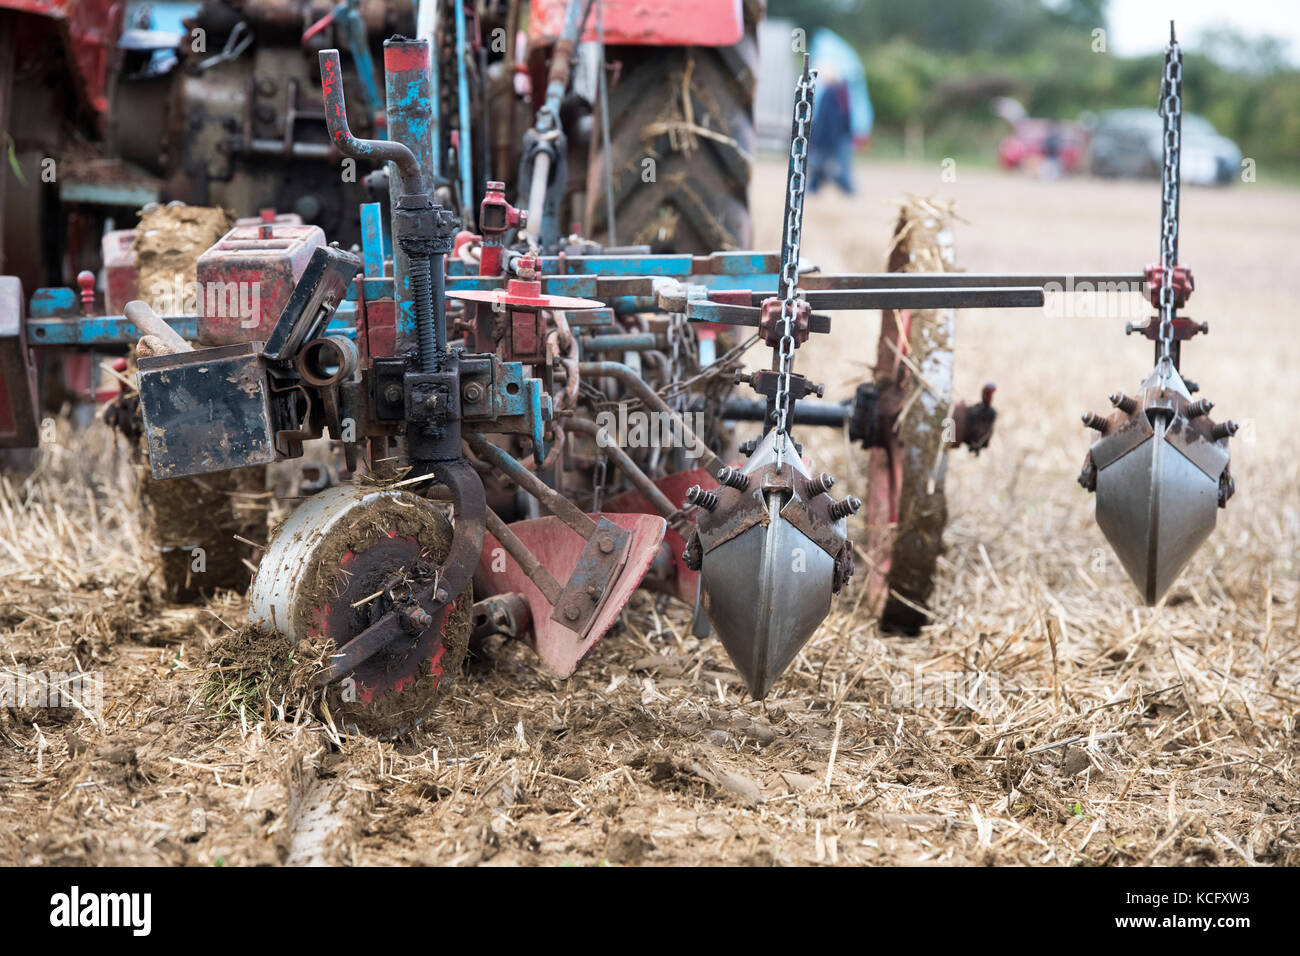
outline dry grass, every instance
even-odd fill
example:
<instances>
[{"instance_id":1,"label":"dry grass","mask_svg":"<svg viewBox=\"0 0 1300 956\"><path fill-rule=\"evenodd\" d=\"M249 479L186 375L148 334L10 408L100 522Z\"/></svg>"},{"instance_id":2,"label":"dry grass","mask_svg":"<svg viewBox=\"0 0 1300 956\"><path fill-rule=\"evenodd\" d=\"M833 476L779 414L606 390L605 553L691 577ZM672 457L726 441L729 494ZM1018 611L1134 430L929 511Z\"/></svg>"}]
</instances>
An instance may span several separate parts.
<instances>
[{"instance_id":1,"label":"dry grass","mask_svg":"<svg viewBox=\"0 0 1300 956\"><path fill-rule=\"evenodd\" d=\"M1234 302L1240 335L1188 349L1209 392L1233 418L1256 417L1257 443L1233 449L1239 492L1212 538L1159 609L1142 609L1091 521L1091 501L1072 483L1088 439L1072 426L1080 403L1137 380L1143 360L1111 327L1062 353L1059 338L1006 336L1006 316L959 320L959 388L1001 375L999 434L982 459L953 458L948 479L952 514L931 625L917 640L881 636L851 590L764 705L748 701L718 642L691 638L683 609L640 595L571 681L552 681L523 646L492 644L455 686L428 732L396 743L344 739L286 699L249 696L215 716L205 650L246 612L235 597L190 610L156 604L131 502L130 478L99 433L65 435L27 486L0 485L0 647L5 665L104 672L107 687L101 719L70 711L0 711L0 862L249 864L313 858L348 863L1011 863L1087 865L1300 863L1297 713L1300 709L1300 604L1297 600L1297 444L1286 429L1288 403L1259 389L1260 376L1233 353L1286 322L1263 293ZM857 207L858 238L807 250L833 268L878 268L891 211L881 202L878 217ZM841 327L831 345L814 345L800 363L825 373L833 392L855 376L859 339ZM861 455L826 437L809 444L819 463L861 494ZM969 267L989 270L977 200L957 244ZM325 840L303 841L323 804L336 825ZM1283 340L1264 360L1286 368L1300 347ZM1103 249L1081 267L1121 268ZM809 221L837 212L818 196ZM1058 266L1076 235L1049 248ZM1025 189L989 176L979 189ZM1154 217L1134 215L1133 234L1148 232ZM1050 263L1022 258L1017 268L1048 268ZM1187 200L1192 237L1198 203Z\"/></svg>"}]
</instances>

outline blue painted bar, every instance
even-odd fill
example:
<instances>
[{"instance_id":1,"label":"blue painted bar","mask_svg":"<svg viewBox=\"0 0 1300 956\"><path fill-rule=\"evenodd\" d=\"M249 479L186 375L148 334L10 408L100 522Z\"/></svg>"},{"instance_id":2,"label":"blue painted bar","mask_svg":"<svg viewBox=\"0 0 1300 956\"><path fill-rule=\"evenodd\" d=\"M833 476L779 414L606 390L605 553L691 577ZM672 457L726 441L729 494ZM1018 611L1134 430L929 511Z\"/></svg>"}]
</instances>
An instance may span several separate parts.
<instances>
[{"instance_id":1,"label":"blue painted bar","mask_svg":"<svg viewBox=\"0 0 1300 956\"><path fill-rule=\"evenodd\" d=\"M81 312L79 298L77 292L71 288L55 287L46 287L35 290L29 304L28 313L31 318L52 318L60 316L78 316Z\"/></svg>"},{"instance_id":2,"label":"blue painted bar","mask_svg":"<svg viewBox=\"0 0 1300 956\"><path fill-rule=\"evenodd\" d=\"M716 252L702 258L709 264L710 271L718 275L741 276L750 276L761 273L779 273L780 257L777 253L757 251L734 251L732 252Z\"/></svg>"},{"instance_id":3,"label":"blue painted bar","mask_svg":"<svg viewBox=\"0 0 1300 956\"><path fill-rule=\"evenodd\" d=\"M365 278L382 278L384 274L384 245L383 236L382 203L366 203L361 206L361 215L363 274Z\"/></svg>"},{"instance_id":4,"label":"blue painted bar","mask_svg":"<svg viewBox=\"0 0 1300 956\"><path fill-rule=\"evenodd\" d=\"M59 197L63 202L138 208L148 203L159 201L160 193L158 188L146 186L132 185L69 182L61 184L59 190Z\"/></svg>"},{"instance_id":5,"label":"blue painted bar","mask_svg":"<svg viewBox=\"0 0 1300 956\"><path fill-rule=\"evenodd\" d=\"M134 344L144 335L132 322L120 316L111 316L60 318L29 318L27 325L30 342L34 345L91 347ZM184 338L193 341L197 336L197 317L193 316L164 317L166 322Z\"/></svg>"},{"instance_id":6,"label":"blue painted bar","mask_svg":"<svg viewBox=\"0 0 1300 956\"><path fill-rule=\"evenodd\" d=\"M543 291L547 294L586 298L593 298L597 296L597 276L583 276L556 275L542 277Z\"/></svg>"},{"instance_id":7,"label":"blue painted bar","mask_svg":"<svg viewBox=\"0 0 1300 956\"><path fill-rule=\"evenodd\" d=\"M564 264L567 274L593 274L609 276L656 276L687 277L692 275L692 257L688 255L647 255L643 256L595 256L565 257ZM558 257L547 257L542 259L542 272L547 273L559 268L560 264Z\"/></svg>"},{"instance_id":8,"label":"blue painted bar","mask_svg":"<svg viewBox=\"0 0 1300 956\"><path fill-rule=\"evenodd\" d=\"M357 72L361 81L363 98L374 126L376 139L387 139L387 118L384 111L384 105L375 76L375 67L371 56L365 23L357 6L345 0L336 7L336 19L340 17L344 20L348 41L349 51L354 60Z\"/></svg>"},{"instance_id":9,"label":"blue painted bar","mask_svg":"<svg viewBox=\"0 0 1300 956\"><path fill-rule=\"evenodd\" d=\"M28 318L27 327L30 343L37 346L89 348L134 345L144 334L123 315L63 318ZM325 334L342 336L355 339L357 332L355 326L355 311L350 308L339 308L327 326ZM196 341L198 333L197 316L169 316L163 318L175 331L188 341Z\"/></svg>"},{"instance_id":10,"label":"blue painted bar","mask_svg":"<svg viewBox=\"0 0 1300 956\"><path fill-rule=\"evenodd\" d=\"M613 277L658 276L676 277L718 288L750 288L756 280L777 275L779 271L779 256L761 252L741 252L737 253L718 253L708 257L693 257L684 255L597 256L539 257L539 269L545 275L555 276L596 275ZM448 264L448 277L477 276L477 265L459 260L450 260Z\"/></svg>"},{"instance_id":11,"label":"blue painted bar","mask_svg":"<svg viewBox=\"0 0 1300 956\"><path fill-rule=\"evenodd\" d=\"M430 174L432 167L430 127L433 120L431 112L429 54L427 41L394 38L384 41L387 114L389 138L407 146L415 156L420 173L420 191L427 191L431 187ZM415 346L414 302L411 297L407 257L401 249L394 248L393 255L398 311L396 319L398 349L404 350ZM400 194L398 179L390 166L390 196L394 203ZM412 62L423 58L424 68L416 68Z\"/></svg>"}]
</instances>

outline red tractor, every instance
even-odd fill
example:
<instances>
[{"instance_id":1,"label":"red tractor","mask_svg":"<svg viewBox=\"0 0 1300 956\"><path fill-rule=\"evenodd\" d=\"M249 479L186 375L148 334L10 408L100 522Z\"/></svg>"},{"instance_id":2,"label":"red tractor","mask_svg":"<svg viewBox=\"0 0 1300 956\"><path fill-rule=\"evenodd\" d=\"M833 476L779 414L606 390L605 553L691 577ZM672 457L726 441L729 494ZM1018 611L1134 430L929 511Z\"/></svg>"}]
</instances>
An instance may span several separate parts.
<instances>
[{"instance_id":1,"label":"red tractor","mask_svg":"<svg viewBox=\"0 0 1300 956\"><path fill-rule=\"evenodd\" d=\"M360 202L387 197L385 166L360 167L333 148L319 107L318 51L338 45L349 53L345 78L354 126L362 135L384 137L382 41L395 33L426 35L437 43L432 79L430 149L440 197L473 228L486 181L501 181L522 207L532 185L547 207L547 245L580 236L578 246L630 244L696 254L751 246L748 190L754 142L752 113L757 57L755 31L764 0L720 0L703 5L677 0L648 5L630 0L424 0L203 0L180 12L122 0L0 0L0 128L3 132L0 207L3 211L0 273L22 281L16 297L31 314L57 315L68 304L41 294L43 287L73 286L82 270L103 271L91 310L114 315L135 294L135 212L155 200L223 207L244 218L272 209L321 228L347 246L361 241L354 212ZM90 354L64 352L54 367L45 359L41 403L50 408L96 397ZM26 349L11 330L0 329L0 352ZM540 155L549 167L543 184L531 176ZM88 276L71 304L80 312ZM566 39L566 18L583 17ZM539 132L539 118L550 115L553 126Z\"/></svg>"}]
</instances>

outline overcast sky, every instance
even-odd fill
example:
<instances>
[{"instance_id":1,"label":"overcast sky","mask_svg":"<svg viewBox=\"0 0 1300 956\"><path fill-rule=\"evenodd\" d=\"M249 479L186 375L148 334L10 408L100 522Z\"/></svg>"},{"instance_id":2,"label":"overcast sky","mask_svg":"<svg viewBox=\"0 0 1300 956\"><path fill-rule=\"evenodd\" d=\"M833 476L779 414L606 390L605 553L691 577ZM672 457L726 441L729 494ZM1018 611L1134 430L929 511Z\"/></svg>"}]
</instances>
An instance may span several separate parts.
<instances>
[{"instance_id":1,"label":"overcast sky","mask_svg":"<svg viewBox=\"0 0 1300 956\"><path fill-rule=\"evenodd\" d=\"M1199 45L1200 34L1214 25L1226 23L1248 36L1273 36L1289 43L1288 55L1291 63L1300 65L1300 0L1110 0L1107 9L1109 23L1108 46L1112 52L1126 56L1163 50L1168 34L1168 20L1176 19L1178 38L1192 48Z\"/></svg>"}]
</instances>

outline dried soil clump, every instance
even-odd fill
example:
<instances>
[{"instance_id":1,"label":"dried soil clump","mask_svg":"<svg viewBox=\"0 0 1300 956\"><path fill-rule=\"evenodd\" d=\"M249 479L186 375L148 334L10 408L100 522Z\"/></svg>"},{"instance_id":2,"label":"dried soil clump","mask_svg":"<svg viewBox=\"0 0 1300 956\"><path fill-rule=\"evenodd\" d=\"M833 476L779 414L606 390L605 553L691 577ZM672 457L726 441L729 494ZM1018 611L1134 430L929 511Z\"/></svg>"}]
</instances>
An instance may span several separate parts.
<instances>
[{"instance_id":1,"label":"dried soil clump","mask_svg":"<svg viewBox=\"0 0 1300 956\"><path fill-rule=\"evenodd\" d=\"M141 213L135 245L138 270L138 286L141 296L161 314L173 314L171 307L179 312L184 302L172 302L178 283L183 291L188 284L197 282L196 259L223 236L234 221L225 209L178 204L160 206ZM171 305L166 311L158 309L159 304Z\"/></svg>"},{"instance_id":2,"label":"dried soil clump","mask_svg":"<svg viewBox=\"0 0 1300 956\"><path fill-rule=\"evenodd\" d=\"M245 591L251 578L247 563L256 548L244 542L260 543L266 537L266 468L261 466L160 482L153 480L143 448L137 445L139 495L146 516L148 533L156 551L166 597L178 601L192 601L219 588ZM225 209L178 205L161 206L142 213L136 240L140 295L161 315L185 313L198 307L191 297L197 281L197 258L227 233L232 221Z\"/></svg>"}]
</instances>

